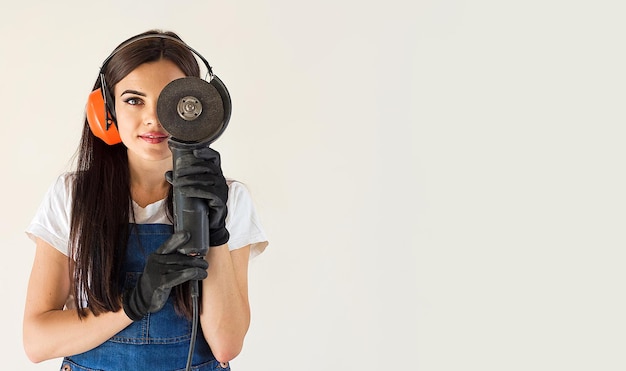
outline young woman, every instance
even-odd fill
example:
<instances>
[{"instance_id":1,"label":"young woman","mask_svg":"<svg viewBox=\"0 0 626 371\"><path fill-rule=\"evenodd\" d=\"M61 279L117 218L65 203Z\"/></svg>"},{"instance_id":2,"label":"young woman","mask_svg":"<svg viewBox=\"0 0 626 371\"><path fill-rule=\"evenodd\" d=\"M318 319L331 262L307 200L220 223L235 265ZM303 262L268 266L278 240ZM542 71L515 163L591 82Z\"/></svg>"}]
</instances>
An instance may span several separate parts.
<instances>
[{"instance_id":1,"label":"young woman","mask_svg":"<svg viewBox=\"0 0 626 371\"><path fill-rule=\"evenodd\" d=\"M250 320L247 274L249 259L265 250L267 242L248 191L241 183L225 179L221 170L219 154L208 147L195 151L177 174L172 174L173 160L168 144L169 135L161 125L157 113L157 100L164 87L174 80L190 76L201 77L196 53L171 32L149 31L124 41L105 61L92 94L101 94L106 101L109 130L118 130L119 140L108 143L94 135L93 120L85 120L75 171L62 174L49 190L27 231L37 246L27 293L23 329L25 351L33 362L63 357L62 370L184 370L216 370L229 369L228 362L240 353ZM185 254L182 248L192 236L186 231L174 232L172 184L178 185L189 194L209 204L210 244L204 258ZM193 356L189 357L194 312L190 292L191 281L199 282L200 309L199 326L193 348Z\"/></svg>"}]
</instances>

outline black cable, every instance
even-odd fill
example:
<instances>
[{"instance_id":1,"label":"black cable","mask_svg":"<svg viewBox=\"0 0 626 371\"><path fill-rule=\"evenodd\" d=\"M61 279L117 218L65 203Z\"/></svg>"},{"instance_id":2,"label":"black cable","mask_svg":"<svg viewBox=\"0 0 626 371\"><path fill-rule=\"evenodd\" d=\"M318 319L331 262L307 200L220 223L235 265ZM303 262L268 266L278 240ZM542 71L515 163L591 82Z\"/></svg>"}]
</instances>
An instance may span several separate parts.
<instances>
[{"instance_id":1,"label":"black cable","mask_svg":"<svg viewBox=\"0 0 626 371\"><path fill-rule=\"evenodd\" d=\"M197 335L198 325L199 312L198 307L199 289L197 280L194 280L190 282L191 284L191 292L193 311L192 325L192 329L189 350L186 367L186 371L190 371L191 370L193 354L194 354L195 344Z\"/></svg>"}]
</instances>

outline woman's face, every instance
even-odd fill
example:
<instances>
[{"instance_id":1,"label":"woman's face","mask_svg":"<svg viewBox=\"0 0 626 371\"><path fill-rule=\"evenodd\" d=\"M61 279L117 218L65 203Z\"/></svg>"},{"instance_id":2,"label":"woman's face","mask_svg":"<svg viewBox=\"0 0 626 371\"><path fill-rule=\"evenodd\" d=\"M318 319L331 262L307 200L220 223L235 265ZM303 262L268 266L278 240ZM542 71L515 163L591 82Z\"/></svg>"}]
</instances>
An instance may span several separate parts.
<instances>
[{"instance_id":1,"label":"woman's face","mask_svg":"<svg viewBox=\"0 0 626 371\"><path fill-rule=\"evenodd\" d=\"M186 76L179 67L171 61L163 59L155 62L143 63L116 84L114 89L116 117L121 140L128 149L129 157L150 161L157 161L171 158L171 152L168 146L168 140L169 136L160 123L157 116L157 102L159 95L164 87L173 80Z\"/></svg>"}]
</instances>

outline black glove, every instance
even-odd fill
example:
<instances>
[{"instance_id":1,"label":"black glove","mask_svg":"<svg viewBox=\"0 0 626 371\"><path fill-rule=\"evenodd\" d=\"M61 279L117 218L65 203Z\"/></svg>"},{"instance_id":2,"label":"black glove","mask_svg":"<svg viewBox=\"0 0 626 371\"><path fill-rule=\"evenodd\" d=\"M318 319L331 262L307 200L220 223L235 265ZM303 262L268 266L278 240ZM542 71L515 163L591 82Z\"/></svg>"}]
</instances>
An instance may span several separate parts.
<instances>
[{"instance_id":1,"label":"black glove","mask_svg":"<svg viewBox=\"0 0 626 371\"><path fill-rule=\"evenodd\" d=\"M123 298L123 308L128 317L135 321L139 320L148 313L153 313L162 309L169 297L172 287L191 280L201 280L207 277L208 262L204 259L185 255L178 253L177 249L186 243L190 235L185 231L175 233L154 252L148 256L146 265L135 287L125 292Z\"/></svg>"},{"instance_id":2,"label":"black glove","mask_svg":"<svg viewBox=\"0 0 626 371\"><path fill-rule=\"evenodd\" d=\"M186 197L200 198L207 200L209 208L209 246L221 246L229 241L229 233L225 226L225 222L227 214L228 186L222 172L219 153L209 147L199 149L193 150L193 153L186 154L178 157L174 166L175 174L171 171L166 172L166 179Z\"/></svg>"}]
</instances>

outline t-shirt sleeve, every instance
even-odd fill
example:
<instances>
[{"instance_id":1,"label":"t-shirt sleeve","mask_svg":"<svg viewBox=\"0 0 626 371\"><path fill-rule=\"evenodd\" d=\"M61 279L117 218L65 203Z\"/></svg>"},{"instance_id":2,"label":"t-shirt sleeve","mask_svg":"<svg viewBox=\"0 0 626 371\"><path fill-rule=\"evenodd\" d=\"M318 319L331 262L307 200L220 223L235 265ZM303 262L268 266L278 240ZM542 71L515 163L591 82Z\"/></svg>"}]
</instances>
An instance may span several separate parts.
<instances>
[{"instance_id":1,"label":"t-shirt sleeve","mask_svg":"<svg viewBox=\"0 0 626 371\"><path fill-rule=\"evenodd\" d=\"M27 236L34 241L39 238L46 242L67 256L69 250L68 246L71 206L71 196L70 175L66 173L59 176L54 183L50 186L41 203L33 219L26 229Z\"/></svg>"},{"instance_id":2,"label":"t-shirt sleeve","mask_svg":"<svg viewBox=\"0 0 626 371\"><path fill-rule=\"evenodd\" d=\"M266 234L260 222L250 194L244 184L233 180L229 185L228 213L226 221L226 226L230 234L228 245L231 251L250 245L250 257L251 259L262 253L268 245Z\"/></svg>"}]
</instances>

